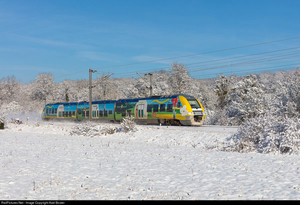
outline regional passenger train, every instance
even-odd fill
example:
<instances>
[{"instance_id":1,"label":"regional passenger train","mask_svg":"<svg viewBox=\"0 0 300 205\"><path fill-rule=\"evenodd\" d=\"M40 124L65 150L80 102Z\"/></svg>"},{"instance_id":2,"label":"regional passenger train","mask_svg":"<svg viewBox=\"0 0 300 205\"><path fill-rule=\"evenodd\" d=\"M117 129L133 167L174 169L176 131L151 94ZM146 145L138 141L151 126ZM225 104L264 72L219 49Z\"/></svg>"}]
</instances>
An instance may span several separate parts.
<instances>
[{"instance_id":1,"label":"regional passenger train","mask_svg":"<svg viewBox=\"0 0 300 205\"><path fill-rule=\"evenodd\" d=\"M92 111L92 119L95 120L113 122L119 122L126 117L133 117L134 121L139 124L159 124L184 125L202 125L205 118L204 110L202 105L194 96L179 94L178 95L166 96L156 96L144 98L97 101L92 101L92 108L89 107L89 102L70 102L50 104L45 105L42 115L42 119L59 119L63 120L68 119L80 120L89 119L89 112Z\"/></svg>"}]
</instances>

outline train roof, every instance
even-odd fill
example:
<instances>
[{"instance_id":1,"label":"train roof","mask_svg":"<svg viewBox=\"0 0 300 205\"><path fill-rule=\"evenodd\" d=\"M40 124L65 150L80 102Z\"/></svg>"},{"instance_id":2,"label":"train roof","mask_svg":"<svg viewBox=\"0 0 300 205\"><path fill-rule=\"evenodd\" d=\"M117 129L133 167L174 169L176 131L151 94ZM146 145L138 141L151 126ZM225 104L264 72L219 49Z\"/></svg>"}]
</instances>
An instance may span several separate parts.
<instances>
[{"instance_id":1,"label":"train roof","mask_svg":"<svg viewBox=\"0 0 300 205\"><path fill-rule=\"evenodd\" d=\"M66 106L75 105L85 105L90 103L87 101L83 101L81 102L69 102L71 103L67 102L51 103L45 105L62 105ZM110 103L114 103L117 101L115 100L107 100L103 101L92 101L92 104L103 104Z\"/></svg>"},{"instance_id":2,"label":"train roof","mask_svg":"<svg viewBox=\"0 0 300 205\"><path fill-rule=\"evenodd\" d=\"M154 99L171 98L175 98L179 96L179 95L184 97L188 99L195 99L195 97L190 95L180 94L175 94L175 95L157 96L153 96L141 98L123 99L116 100L112 100L96 101L92 101L92 104L105 104L118 102L120 103L133 102L137 102L140 100ZM62 105L66 106L75 105L87 105L90 103L87 101L84 101L80 102L69 102L51 103L45 105Z\"/></svg>"},{"instance_id":3,"label":"train roof","mask_svg":"<svg viewBox=\"0 0 300 205\"><path fill-rule=\"evenodd\" d=\"M110 103L114 103L117 101L115 100L107 100L103 101L92 101L92 104L103 104Z\"/></svg>"},{"instance_id":4,"label":"train roof","mask_svg":"<svg viewBox=\"0 0 300 205\"><path fill-rule=\"evenodd\" d=\"M179 96L179 95L185 97L189 99L194 99L195 97L190 95L180 94L176 94L174 95L158 96L153 96L142 98L125 99L120 99L116 101L119 102L123 102L121 103L128 102L138 102L140 100L155 99L170 98L175 98Z\"/></svg>"},{"instance_id":5,"label":"train roof","mask_svg":"<svg viewBox=\"0 0 300 205\"><path fill-rule=\"evenodd\" d=\"M61 102L59 103L50 103L46 104L46 106L49 105L64 105L65 106L76 105L79 103L75 102L69 102L71 103L67 102Z\"/></svg>"}]
</instances>

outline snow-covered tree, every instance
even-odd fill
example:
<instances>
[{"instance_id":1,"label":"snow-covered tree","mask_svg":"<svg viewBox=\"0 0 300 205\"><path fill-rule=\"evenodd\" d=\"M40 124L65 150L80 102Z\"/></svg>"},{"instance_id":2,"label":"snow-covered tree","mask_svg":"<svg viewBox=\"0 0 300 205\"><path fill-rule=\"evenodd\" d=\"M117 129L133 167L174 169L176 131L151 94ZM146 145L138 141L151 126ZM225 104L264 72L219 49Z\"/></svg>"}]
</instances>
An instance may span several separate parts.
<instances>
[{"instance_id":1,"label":"snow-covered tree","mask_svg":"<svg viewBox=\"0 0 300 205\"><path fill-rule=\"evenodd\" d=\"M281 120L285 119L287 117L291 118L299 115L300 111L300 92L299 94L300 86L300 68L295 70L287 71L280 71L273 74L273 76L276 81L277 82L273 82L273 90L267 90L265 94L266 102L268 105L270 112L275 115Z\"/></svg>"},{"instance_id":2,"label":"snow-covered tree","mask_svg":"<svg viewBox=\"0 0 300 205\"><path fill-rule=\"evenodd\" d=\"M178 93L186 94L189 90L189 88L191 84L191 80L192 80L188 72L188 70L183 64L179 64L176 62L175 62L171 65L170 76L168 82L170 86L171 94L180 94Z\"/></svg>"},{"instance_id":3,"label":"snow-covered tree","mask_svg":"<svg viewBox=\"0 0 300 205\"><path fill-rule=\"evenodd\" d=\"M211 123L214 124L228 125L228 116L226 115L228 107L231 105L232 101L231 96L233 88L233 87L237 81L237 77L232 75L228 77L223 75L220 75L217 80L215 80L214 88L213 90L216 95L217 99L216 100L214 116L211 116Z\"/></svg>"},{"instance_id":4,"label":"snow-covered tree","mask_svg":"<svg viewBox=\"0 0 300 205\"><path fill-rule=\"evenodd\" d=\"M170 86L167 81L169 77L169 73L167 71L161 70L160 71L154 72L153 75L153 95L158 96L169 95L170 93Z\"/></svg>"},{"instance_id":5,"label":"snow-covered tree","mask_svg":"<svg viewBox=\"0 0 300 205\"><path fill-rule=\"evenodd\" d=\"M223 76L225 75L220 75L218 79L215 82L215 87L214 92L216 93L217 97L217 107L221 110L223 110L228 105L229 101L230 83L230 81L229 77Z\"/></svg>"},{"instance_id":6,"label":"snow-covered tree","mask_svg":"<svg viewBox=\"0 0 300 205\"><path fill-rule=\"evenodd\" d=\"M249 119L264 114L266 111L266 106L265 101L263 95L263 86L259 83L256 75L248 75L239 81L231 88L230 99L230 105L227 109L226 115L229 119L230 124L237 125L243 124Z\"/></svg>"},{"instance_id":7,"label":"snow-covered tree","mask_svg":"<svg viewBox=\"0 0 300 205\"><path fill-rule=\"evenodd\" d=\"M48 73L42 73L38 75L33 83L32 98L34 100L45 101L49 102L53 102L55 97L53 94L54 86L54 78L52 74Z\"/></svg>"},{"instance_id":8,"label":"snow-covered tree","mask_svg":"<svg viewBox=\"0 0 300 205\"><path fill-rule=\"evenodd\" d=\"M161 71L153 72L152 75L152 95L154 96L158 96L167 95L171 94L170 85L169 86L168 81L170 74L171 73L162 70ZM135 87L138 91L139 97L145 97L150 95L150 80L148 75L144 76L141 76L141 78L139 78L135 84Z\"/></svg>"},{"instance_id":9,"label":"snow-covered tree","mask_svg":"<svg viewBox=\"0 0 300 205\"><path fill-rule=\"evenodd\" d=\"M15 77L13 76L5 78L4 77L1 81L0 79L0 103L3 102L1 103L7 102L7 103L12 100L16 100L16 98L18 98L19 91L21 86L21 83L16 81Z\"/></svg>"}]
</instances>

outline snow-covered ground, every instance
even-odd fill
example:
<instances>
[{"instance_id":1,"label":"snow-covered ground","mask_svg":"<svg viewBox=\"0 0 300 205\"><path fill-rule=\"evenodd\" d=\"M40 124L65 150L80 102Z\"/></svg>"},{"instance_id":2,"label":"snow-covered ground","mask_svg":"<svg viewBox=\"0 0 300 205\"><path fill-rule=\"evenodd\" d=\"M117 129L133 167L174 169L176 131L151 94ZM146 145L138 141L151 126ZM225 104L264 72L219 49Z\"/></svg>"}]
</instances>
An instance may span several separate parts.
<instances>
[{"instance_id":1,"label":"snow-covered ground","mask_svg":"<svg viewBox=\"0 0 300 205\"><path fill-rule=\"evenodd\" d=\"M34 200L43 199L66 200L129 199L143 200L176 199L192 200L199 199L300 199L300 166L299 155L285 155L227 152L221 151L227 138L237 131L236 127L205 126L199 127L151 126L137 126L137 131L128 133L118 132L114 134L89 137L68 134L77 123L46 122L36 126L32 117L28 125L20 125L8 124L8 128L0 131L0 199L29 199ZM114 123L110 126L119 126Z\"/></svg>"}]
</instances>

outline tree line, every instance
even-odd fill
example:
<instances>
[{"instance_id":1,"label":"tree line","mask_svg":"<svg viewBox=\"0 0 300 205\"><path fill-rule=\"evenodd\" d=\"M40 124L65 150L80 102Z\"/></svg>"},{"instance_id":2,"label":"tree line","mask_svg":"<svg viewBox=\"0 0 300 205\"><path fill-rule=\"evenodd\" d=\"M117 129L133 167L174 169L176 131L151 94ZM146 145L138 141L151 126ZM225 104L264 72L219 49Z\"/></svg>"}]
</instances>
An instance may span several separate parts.
<instances>
[{"instance_id":1,"label":"tree line","mask_svg":"<svg viewBox=\"0 0 300 205\"><path fill-rule=\"evenodd\" d=\"M153 72L153 78L152 93L157 96L177 94L181 93L195 96L203 104L207 117L205 124L234 125L243 125L250 119L267 114L271 114L275 116L279 119L298 117L300 112L300 69L290 70L292 71L265 72L258 75L252 75L240 76L232 75L228 76L220 75L215 78L209 79L195 79L189 73L187 68L182 64L175 62L170 67L170 69ZM0 80L0 113L19 112L19 113L34 112L41 112L46 103L63 102L67 101L71 102L88 101L89 97L89 84L88 80L65 80L55 84L53 75L50 73L40 73L33 82L24 84L16 79L12 76L7 77ZM125 98L134 98L150 96L149 76L140 76L140 78L116 78L103 80L106 75L102 75L93 80L93 84L99 83L93 90L93 100L113 100Z\"/></svg>"}]
</instances>

